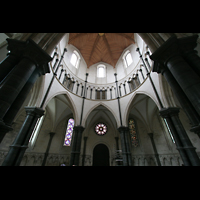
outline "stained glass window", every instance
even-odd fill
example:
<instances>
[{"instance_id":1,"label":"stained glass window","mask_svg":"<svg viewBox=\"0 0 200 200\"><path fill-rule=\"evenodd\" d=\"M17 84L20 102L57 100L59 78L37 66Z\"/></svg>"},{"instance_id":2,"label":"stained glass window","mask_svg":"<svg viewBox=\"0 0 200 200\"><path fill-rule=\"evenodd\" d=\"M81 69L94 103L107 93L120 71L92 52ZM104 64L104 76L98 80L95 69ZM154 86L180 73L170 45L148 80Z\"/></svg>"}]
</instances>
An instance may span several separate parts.
<instances>
[{"instance_id":1,"label":"stained glass window","mask_svg":"<svg viewBox=\"0 0 200 200\"><path fill-rule=\"evenodd\" d=\"M98 123L95 127L95 132L99 135L105 135L107 131L107 126L106 125L102 123Z\"/></svg>"},{"instance_id":2,"label":"stained glass window","mask_svg":"<svg viewBox=\"0 0 200 200\"><path fill-rule=\"evenodd\" d=\"M62 145L66 146L70 146L71 142L71 140L73 132L74 123L74 119L70 118L68 121L68 124L65 137L64 144Z\"/></svg>"},{"instance_id":3,"label":"stained glass window","mask_svg":"<svg viewBox=\"0 0 200 200\"><path fill-rule=\"evenodd\" d=\"M139 144L137 133L136 128L136 124L134 120L132 119L130 119L129 122L129 130L131 138L131 142L134 147L137 147Z\"/></svg>"}]
</instances>

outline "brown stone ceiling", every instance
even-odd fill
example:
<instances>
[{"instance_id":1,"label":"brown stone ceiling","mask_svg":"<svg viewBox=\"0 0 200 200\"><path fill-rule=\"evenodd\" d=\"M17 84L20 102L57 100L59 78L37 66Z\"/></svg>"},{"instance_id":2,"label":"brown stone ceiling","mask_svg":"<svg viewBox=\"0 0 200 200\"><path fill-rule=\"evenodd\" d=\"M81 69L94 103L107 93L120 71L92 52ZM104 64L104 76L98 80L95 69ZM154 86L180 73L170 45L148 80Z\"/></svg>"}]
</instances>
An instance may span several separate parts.
<instances>
[{"instance_id":1,"label":"brown stone ceiling","mask_svg":"<svg viewBox=\"0 0 200 200\"><path fill-rule=\"evenodd\" d=\"M128 47L130 45L135 43L134 38L134 33L70 33L69 36L69 40L68 44L71 44L75 46L81 53L86 63L88 68L92 65L99 62L105 62L111 65L115 68L115 66L124 49Z\"/></svg>"}]
</instances>

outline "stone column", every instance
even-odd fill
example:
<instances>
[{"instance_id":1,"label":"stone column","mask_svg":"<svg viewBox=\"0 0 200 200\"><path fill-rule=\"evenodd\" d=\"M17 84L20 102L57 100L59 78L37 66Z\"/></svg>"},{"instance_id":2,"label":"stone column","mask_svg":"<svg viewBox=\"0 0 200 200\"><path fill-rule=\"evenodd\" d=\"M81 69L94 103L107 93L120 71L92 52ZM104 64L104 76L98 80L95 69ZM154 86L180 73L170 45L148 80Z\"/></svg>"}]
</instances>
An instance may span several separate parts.
<instances>
[{"instance_id":1,"label":"stone column","mask_svg":"<svg viewBox=\"0 0 200 200\"><path fill-rule=\"evenodd\" d=\"M53 137L55 134L55 132L50 132L50 134L49 132L50 136L46 151L44 157L42 164L42 166L45 166L46 162L49 152L49 151Z\"/></svg>"},{"instance_id":2,"label":"stone column","mask_svg":"<svg viewBox=\"0 0 200 200\"><path fill-rule=\"evenodd\" d=\"M166 119L167 123L170 128L172 135L175 141L175 144L177 148L176 149L178 150L183 162L185 166L191 166L191 164L187 155L184 149L183 150L183 146L177 132L172 120L170 116L170 113L174 111L169 108L167 110L166 108L159 111L159 112L161 116L161 117Z\"/></svg>"},{"instance_id":3,"label":"stone column","mask_svg":"<svg viewBox=\"0 0 200 200\"><path fill-rule=\"evenodd\" d=\"M8 44L7 49L9 51L6 58L0 63L0 83L3 80L14 67L16 65L17 65L20 60L20 57L26 45L26 42L22 42L20 41L7 38L7 40L6 38Z\"/></svg>"},{"instance_id":4,"label":"stone column","mask_svg":"<svg viewBox=\"0 0 200 200\"><path fill-rule=\"evenodd\" d=\"M162 74L165 78L176 96L181 106L185 112L189 119L192 125L192 129L189 131L195 132L200 138L200 123L199 114L198 114L193 106L184 93L182 89L176 81L167 67L155 64L156 65L154 69L155 70L159 73L161 72Z\"/></svg>"},{"instance_id":5,"label":"stone column","mask_svg":"<svg viewBox=\"0 0 200 200\"><path fill-rule=\"evenodd\" d=\"M85 156L86 148L86 144L88 137L84 137L84 141L83 152L82 161L82 165L83 167L85 162L85 158L86 154Z\"/></svg>"},{"instance_id":6,"label":"stone column","mask_svg":"<svg viewBox=\"0 0 200 200\"><path fill-rule=\"evenodd\" d=\"M44 110L40 108L34 107L25 107L26 112L26 116L27 115L23 124L18 134L13 143L10 147L10 149L2 165L3 166L14 166L19 165L23 156L21 152L25 153L24 148L27 148L27 140L28 142L30 138L36 123L38 119L39 118L44 114ZM19 157L21 158L19 161Z\"/></svg>"},{"instance_id":7,"label":"stone column","mask_svg":"<svg viewBox=\"0 0 200 200\"><path fill-rule=\"evenodd\" d=\"M5 133L12 129L10 125L12 121L22 105L34 83L40 75L43 75L50 72L49 69L48 63L52 58L30 39L25 42L15 40L11 39L8 39L8 49L11 50L11 53L19 50L17 55L19 55L20 59L18 63L10 72L0 83L0 124L1 134L1 139L4 137ZM13 62L16 62L15 58Z\"/></svg>"},{"instance_id":8,"label":"stone column","mask_svg":"<svg viewBox=\"0 0 200 200\"><path fill-rule=\"evenodd\" d=\"M148 133L149 136L151 140L152 145L154 152L154 153L157 163L158 166L161 166L161 163L159 158L159 154L158 154L156 146L154 141L153 134L154 133Z\"/></svg>"},{"instance_id":9,"label":"stone column","mask_svg":"<svg viewBox=\"0 0 200 200\"><path fill-rule=\"evenodd\" d=\"M115 137L116 143L116 150L119 150L119 141L118 143L119 137Z\"/></svg>"},{"instance_id":10,"label":"stone column","mask_svg":"<svg viewBox=\"0 0 200 200\"><path fill-rule=\"evenodd\" d=\"M124 126L122 126L118 128L118 130L120 134L121 143L122 149L123 165L124 166L131 166L131 160L130 147L128 141L127 134L128 128Z\"/></svg>"},{"instance_id":11,"label":"stone column","mask_svg":"<svg viewBox=\"0 0 200 200\"><path fill-rule=\"evenodd\" d=\"M197 154L195 149L196 149L192 144L181 122L178 116L179 110L179 108L175 108L171 107L172 108L163 109L162 108L160 112L162 116L169 115L176 131L181 144L180 148L184 149L186 154L189 161L192 166L200 166L200 160ZM175 141L176 143L176 140Z\"/></svg>"},{"instance_id":12,"label":"stone column","mask_svg":"<svg viewBox=\"0 0 200 200\"><path fill-rule=\"evenodd\" d=\"M198 35L194 35L187 37L179 38L178 41L180 47L180 51L183 57L192 68L199 76L200 78L200 58L197 54L197 51L193 49L197 46L197 43Z\"/></svg>"},{"instance_id":13,"label":"stone column","mask_svg":"<svg viewBox=\"0 0 200 200\"><path fill-rule=\"evenodd\" d=\"M132 166L132 162L131 151L130 142L130 138L129 127L126 127L125 132L125 137L126 143L127 153L129 166Z\"/></svg>"},{"instance_id":14,"label":"stone column","mask_svg":"<svg viewBox=\"0 0 200 200\"><path fill-rule=\"evenodd\" d=\"M199 101L200 97L200 79L198 75L188 64L183 58L181 55L180 48L178 41L178 40L175 36L170 38L153 53L150 57L153 60L161 64L163 64L167 67L174 77L190 101L193 106L194 106L198 113L200 113L200 105Z\"/></svg>"},{"instance_id":15,"label":"stone column","mask_svg":"<svg viewBox=\"0 0 200 200\"><path fill-rule=\"evenodd\" d=\"M82 134L85 128L79 125L80 126L74 126L73 130L74 132L72 138L72 148L70 160L70 166L74 165L78 166L79 164L80 154L81 142L82 138Z\"/></svg>"},{"instance_id":16,"label":"stone column","mask_svg":"<svg viewBox=\"0 0 200 200\"><path fill-rule=\"evenodd\" d=\"M3 119L4 123L6 123L2 126L4 127L0 127L0 142L2 141L6 133L12 130L12 123L14 119L21 107L30 91L30 90L33 86L35 82L39 76L40 75L38 71L38 69L36 69L31 76L13 103L8 110Z\"/></svg>"},{"instance_id":17,"label":"stone column","mask_svg":"<svg viewBox=\"0 0 200 200\"><path fill-rule=\"evenodd\" d=\"M3 121L3 118L10 107L16 98L19 93L26 83L29 78L32 74L35 69L36 69L36 65L28 59L26 58L20 61L20 62L9 74L1 83L0 86L0 121Z\"/></svg>"}]
</instances>

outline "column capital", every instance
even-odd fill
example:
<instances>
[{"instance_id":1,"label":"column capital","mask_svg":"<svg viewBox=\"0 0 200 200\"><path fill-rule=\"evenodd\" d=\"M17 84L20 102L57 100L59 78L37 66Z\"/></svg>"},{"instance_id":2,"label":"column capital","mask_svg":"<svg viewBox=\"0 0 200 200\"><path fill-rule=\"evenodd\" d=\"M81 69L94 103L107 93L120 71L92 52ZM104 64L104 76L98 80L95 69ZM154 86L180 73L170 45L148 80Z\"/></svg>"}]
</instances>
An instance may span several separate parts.
<instances>
[{"instance_id":1,"label":"column capital","mask_svg":"<svg viewBox=\"0 0 200 200\"><path fill-rule=\"evenodd\" d=\"M29 39L25 42L27 42L27 47L24 52L23 57L26 57L32 60L36 65L36 66L40 68L42 74L50 73L49 67L48 65L48 61L49 63L52 59L51 56L50 56L40 47L33 41L33 40Z\"/></svg>"},{"instance_id":2,"label":"column capital","mask_svg":"<svg viewBox=\"0 0 200 200\"><path fill-rule=\"evenodd\" d=\"M50 132L49 135L50 133L50 138L52 138L55 134L55 132Z\"/></svg>"},{"instance_id":3,"label":"column capital","mask_svg":"<svg viewBox=\"0 0 200 200\"><path fill-rule=\"evenodd\" d=\"M130 130L129 129L129 127L121 126L117 129L120 133L123 132Z\"/></svg>"},{"instance_id":4,"label":"column capital","mask_svg":"<svg viewBox=\"0 0 200 200\"><path fill-rule=\"evenodd\" d=\"M7 38L6 40L8 45L7 48L7 50L10 52L7 54L13 54L19 57L21 56L26 46L26 42L25 41L21 41L14 39Z\"/></svg>"},{"instance_id":5,"label":"column capital","mask_svg":"<svg viewBox=\"0 0 200 200\"><path fill-rule=\"evenodd\" d=\"M35 116L40 117L44 115L44 110L42 108L36 107L31 107L25 106L26 113L27 115L31 115Z\"/></svg>"},{"instance_id":6,"label":"column capital","mask_svg":"<svg viewBox=\"0 0 200 200\"><path fill-rule=\"evenodd\" d=\"M152 140L153 138L153 133L148 133L149 136Z\"/></svg>"},{"instance_id":7,"label":"column capital","mask_svg":"<svg viewBox=\"0 0 200 200\"><path fill-rule=\"evenodd\" d=\"M74 126L73 130L75 131L82 132L86 129L82 126L78 125L79 126Z\"/></svg>"},{"instance_id":8,"label":"column capital","mask_svg":"<svg viewBox=\"0 0 200 200\"><path fill-rule=\"evenodd\" d=\"M43 75L50 72L48 64L52 59L43 49L36 44L33 40L29 39L25 41L21 41L13 39L7 38L8 47L7 48L10 52L11 50L11 54L14 54L22 58L24 57L30 59L40 70Z\"/></svg>"},{"instance_id":9,"label":"column capital","mask_svg":"<svg viewBox=\"0 0 200 200\"><path fill-rule=\"evenodd\" d=\"M166 108L162 108L159 112L162 118L163 116L163 118L176 115L177 116L179 112L180 109L177 107L170 107Z\"/></svg>"},{"instance_id":10,"label":"column capital","mask_svg":"<svg viewBox=\"0 0 200 200\"><path fill-rule=\"evenodd\" d=\"M178 43L180 48L181 53L183 53L183 54L191 51L195 49L194 48L198 45L197 44L198 35L192 35L194 36L190 36L181 38L178 39Z\"/></svg>"},{"instance_id":11,"label":"column capital","mask_svg":"<svg viewBox=\"0 0 200 200\"><path fill-rule=\"evenodd\" d=\"M181 54L179 52L179 47L178 40L176 36L173 36L171 37L156 50L150 57L152 60L158 63L160 63L164 64L172 57L176 55L177 55Z\"/></svg>"}]
</instances>

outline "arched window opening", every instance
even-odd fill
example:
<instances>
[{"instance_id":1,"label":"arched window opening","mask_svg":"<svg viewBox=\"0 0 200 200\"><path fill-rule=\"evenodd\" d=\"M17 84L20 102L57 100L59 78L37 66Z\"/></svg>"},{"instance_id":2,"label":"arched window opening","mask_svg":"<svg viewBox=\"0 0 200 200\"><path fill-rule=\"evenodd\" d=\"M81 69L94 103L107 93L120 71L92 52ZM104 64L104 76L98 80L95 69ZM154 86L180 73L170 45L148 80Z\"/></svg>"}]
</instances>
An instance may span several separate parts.
<instances>
[{"instance_id":1,"label":"arched window opening","mask_svg":"<svg viewBox=\"0 0 200 200\"><path fill-rule=\"evenodd\" d=\"M164 121L169 133L173 143L175 143L175 141L172 134L167 122L165 118L164 117Z\"/></svg>"},{"instance_id":2,"label":"arched window opening","mask_svg":"<svg viewBox=\"0 0 200 200\"><path fill-rule=\"evenodd\" d=\"M135 147L136 147L140 144L139 143L136 127L136 124L134 119L129 119L129 130L131 138L131 144Z\"/></svg>"},{"instance_id":3,"label":"arched window opening","mask_svg":"<svg viewBox=\"0 0 200 200\"><path fill-rule=\"evenodd\" d=\"M78 66L80 62L80 56L78 52L74 50L73 55L72 53L71 60L70 61L73 66L77 68L78 68Z\"/></svg>"},{"instance_id":4,"label":"arched window opening","mask_svg":"<svg viewBox=\"0 0 200 200\"><path fill-rule=\"evenodd\" d=\"M71 144L71 140L73 132L74 123L74 119L70 118L68 121L67 129L66 132L63 146L70 146Z\"/></svg>"},{"instance_id":5,"label":"arched window opening","mask_svg":"<svg viewBox=\"0 0 200 200\"><path fill-rule=\"evenodd\" d=\"M106 77L106 69L105 65L98 65L97 68L97 76L98 78L102 78Z\"/></svg>"},{"instance_id":6,"label":"arched window opening","mask_svg":"<svg viewBox=\"0 0 200 200\"><path fill-rule=\"evenodd\" d=\"M42 125L44 120L45 114L41 117L39 118L38 119L32 133L30 138L29 141L29 147L33 148L37 138Z\"/></svg>"},{"instance_id":7,"label":"arched window opening","mask_svg":"<svg viewBox=\"0 0 200 200\"><path fill-rule=\"evenodd\" d=\"M133 62L131 54L129 50L127 50L124 54L122 58L125 66L126 68L131 65L132 61Z\"/></svg>"}]
</instances>

